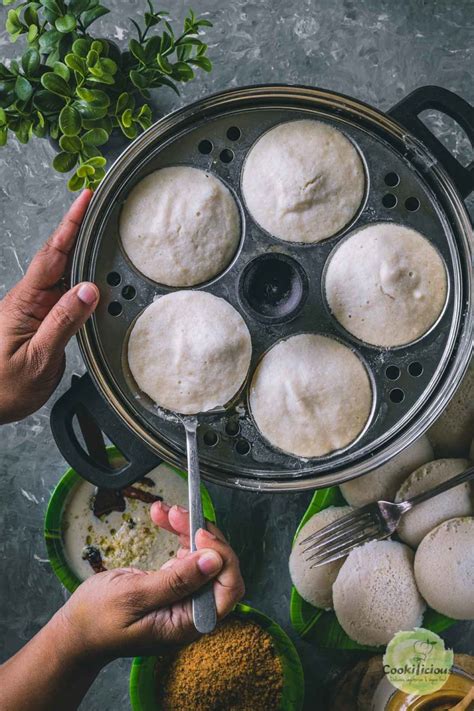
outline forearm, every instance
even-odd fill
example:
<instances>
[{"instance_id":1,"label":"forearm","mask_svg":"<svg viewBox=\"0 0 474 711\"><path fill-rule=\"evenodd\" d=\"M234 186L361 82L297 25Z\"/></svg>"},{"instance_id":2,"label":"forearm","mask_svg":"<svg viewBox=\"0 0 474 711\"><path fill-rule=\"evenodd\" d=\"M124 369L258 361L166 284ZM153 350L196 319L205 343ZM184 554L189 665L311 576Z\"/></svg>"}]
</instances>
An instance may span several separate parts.
<instances>
[{"instance_id":1,"label":"forearm","mask_svg":"<svg viewBox=\"0 0 474 711\"><path fill-rule=\"evenodd\" d=\"M77 709L87 691L96 677L102 665L99 661L88 660L81 652L74 637L69 634L61 613L56 614L38 634L14 656L0 667L0 686L1 690L0 711L50 711L57 708L63 711L73 711Z\"/></svg>"}]
</instances>

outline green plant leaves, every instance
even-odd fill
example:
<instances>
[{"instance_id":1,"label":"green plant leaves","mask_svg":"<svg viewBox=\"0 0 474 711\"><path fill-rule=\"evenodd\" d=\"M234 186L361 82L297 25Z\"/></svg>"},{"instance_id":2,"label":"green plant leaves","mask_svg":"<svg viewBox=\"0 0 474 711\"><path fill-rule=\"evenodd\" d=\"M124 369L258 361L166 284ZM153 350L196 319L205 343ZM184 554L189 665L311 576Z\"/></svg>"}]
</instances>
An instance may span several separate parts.
<instances>
[{"instance_id":1,"label":"green plant leaves","mask_svg":"<svg viewBox=\"0 0 474 711\"><path fill-rule=\"evenodd\" d=\"M75 173L68 181L68 189L72 192L76 192L82 190L85 186L86 182L84 178L79 176Z\"/></svg>"},{"instance_id":2,"label":"green plant leaves","mask_svg":"<svg viewBox=\"0 0 474 711\"><path fill-rule=\"evenodd\" d=\"M58 61L54 63L53 68L54 73L58 74L60 76L67 82L69 82L70 78L70 72L68 67L63 63Z\"/></svg>"},{"instance_id":3,"label":"green plant leaves","mask_svg":"<svg viewBox=\"0 0 474 711\"><path fill-rule=\"evenodd\" d=\"M77 136L66 136L62 135L59 141L59 144L62 151L69 153L79 153L83 148L83 144L82 139Z\"/></svg>"},{"instance_id":4,"label":"green plant leaves","mask_svg":"<svg viewBox=\"0 0 474 711\"><path fill-rule=\"evenodd\" d=\"M37 49L33 48L29 48L24 54L21 61L22 68L26 75L31 76L35 75L38 71L40 66L40 55Z\"/></svg>"},{"instance_id":5,"label":"green plant leaves","mask_svg":"<svg viewBox=\"0 0 474 711\"><path fill-rule=\"evenodd\" d=\"M88 145L97 146L103 145L108 142L109 137L109 133L105 129L101 128L95 128L91 129L82 135L82 140L84 145Z\"/></svg>"},{"instance_id":6,"label":"green plant leaves","mask_svg":"<svg viewBox=\"0 0 474 711\"><path fill-rule=\"evenodd\" d=\"M53 52L57 47L62 37L61 33L55 29L53 29L48 31L41 35L39 39L39 43L40 51L44 54L49 54Z\"/></svg>"},{"instance_id":7,"label":"green plant leaves","mask_svg":"<svg viewBox=\"0 0 474 711\"><path fill-rule=\"evenodd\" d=\"M68 53L70 54L66 54L64 61L68 68L78 73L81 77L85 77L87 73L87 66L85 60L81 57L72 53Z\"/></svg>"},{"instance_id":8,"label":"green plant leaves","mask_svg":"<svg viewBox=\"0 0 474 711\"><path fill-rule=\"evenodd\" d=\"M35 93L33 100L33 103L36 109L46 114L53 114L59 112L65 104L65 99L59 95L53 94L46 90L40 90Z\"/></svg>"},{"instance_id":9,"label":"green plant leaves","mask_svg":"<svg viewBox=\"0 0 474 711\"><path fill-rule=\"evenodd\" d=\"M110 10L102 6L98 5L98 6L84 13L82 17L82 23L84 28L86 29L96 20L101 17L110 12Z\"/></svg>"},{"instance_id":10,"label":"green plant leaves","mask_svg":"<svg viewBox=\"0 0 474 711\"><path fill-rule=\"evenodd\" d=\"M33 88L30 82L23 76L19 75L16 80L15 85L15 92L19 99L26 102L31 98L33 92Z\"/></svg>"},{"instance_id":11,"label":"green plant leaves","mask_svg":"<svg viewBox=\"0 0 474 711\"><path fill-rule=\"evenodd\" d=\"M71 0L68 8L71 13L76 17L77 17L83 12L87 10L90 4L90 0Z\"/></svg>"},{"instance_id":12,"label":"green plant leaves","mask_svg":"<svg viewBox=\"0 0 474 711\"><path fill-rule=\"evenodd\" d=\"M65 173L70 171L76 166L78 158L77 154L65 152L59 152L53 160L53 166L58 172Z\"/></svg>"},{"instance_id":13,"label":"green plant leaves","mask_svg":"<svg viewBox=\"0 0 474 711\"><path fill-rule=\"evenodd\" d=\"M74 101L74 106L78 111L83 119L87 119L96 120L104 118L107 114L107 107L100 107L89 103L85 101Z\"/></svg>"},{"instance_id":14,"label":"green plant leaves","mask_svg":"<svg viewBox=\"0 0 474 711\"><path fill-rule=\"evenodd\" d=\"M67 83L64 78L53 72L46 72L41 78L41 83L45 89L53 93L63 97L68 97L72 95L71 89Z\"/></svg>"},{"instance_id":15,"label":"green plant leaves","mask_svg":"<svg viewBox=\"0 0 474 711\"><path fill-rule=\"evenodd\" d=\"M66 105L61 111L59 118L59 126L63 134L69 137L78 135L81 129L81 117L78 111L72 105Z\"/></svg>"},{"instance_id":16,"label":"green plant leaves","mask_svg":"<svg viewBox=\"0 0 474 711\"><path fill-rule=\"evenodd\" d=\"M55 27L59 32L64 34L72 32L76 27L76 18L71 14L67 14L60 17L55 20Z\"/></svg>"},{"instance_id":17,"label":"green plant leaves","mask_svg":"<svg viewBox=\"0 0 474 711\"><path fill-rule=\"evenodd\" d=\"M79 38L73 42L72 47L72 52L79 57L86 58L89 51L91 45L91 41L83 38Z\"/></svg>"},{"instance_id":18,"label":"green plant leaves","mask_svg":"<svg viewBox=\"0 0 474 711\"><path fill-rule=\"evenodd\" d=\"M101 108L105 107L106 109L110 104L110 99L108 95L103 91L98 89L89 89L85 87L81 87L76 90L76 93L82 100L95 106Z\"/></svg>"}]
</instances>

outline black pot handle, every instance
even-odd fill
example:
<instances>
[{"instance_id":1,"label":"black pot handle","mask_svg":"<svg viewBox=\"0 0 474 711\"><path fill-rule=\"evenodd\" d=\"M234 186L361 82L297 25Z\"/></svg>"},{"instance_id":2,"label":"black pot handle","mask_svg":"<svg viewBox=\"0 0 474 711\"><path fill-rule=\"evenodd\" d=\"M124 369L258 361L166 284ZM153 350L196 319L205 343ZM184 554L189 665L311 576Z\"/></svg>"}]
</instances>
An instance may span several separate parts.
<instances>
[{"instance_id":1,"label":"black pot handle","mask_svg":"<svg viewBox=\"0 0 474 711\"><path fill-rule=\"evenodd\" d=\"M68 463L85 479L101 488L118 489L125 487L142 478L162 461L136 437L107 404L94 385L89 375L87 374L81 377L73 376L70 389L57 400L52 409L50 420L51 429L57 446ZM73 416L85 414L92 418L101 429L119 450L127 461L121 468L116 469L105 463L103 457L95 458L83 448L77 437L73 427Z\"/></svg>"},{"instance_id":2,"label":"black pot handle","mask_svg":"<svg viewBox=\"0 0 474 711\"><path fill-rule=\"evenodd\" d=\"M456 94L446 89L435 86L425 86L415 90L388 111L389 115L405 127L427 147L448 173L455 184L462 197L466 198L474 188L474 160L467 168L461 164L435 136L419 118L419 114L428 109L435 109L451 117L464 129L472 145L474 146L474 107Z\"/></svg>"}]
</instances>

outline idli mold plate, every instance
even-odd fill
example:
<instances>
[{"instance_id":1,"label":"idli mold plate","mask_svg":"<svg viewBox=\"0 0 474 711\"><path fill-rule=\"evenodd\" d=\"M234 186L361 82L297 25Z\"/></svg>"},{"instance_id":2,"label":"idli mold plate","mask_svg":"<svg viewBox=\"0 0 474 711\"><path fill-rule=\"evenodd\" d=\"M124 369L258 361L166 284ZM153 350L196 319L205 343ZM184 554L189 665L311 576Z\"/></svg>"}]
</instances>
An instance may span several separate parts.
<instances>
[{"instance_id":1,"label":"idli mold plate","mask_svg":"<svg viewBox=\"0 0 474 711\"><path fill-rule=\"evenodd\" d=\"M454 117L474 140L474 109L457 95L435 87L419 88L386 114L349 97L310 87L268 85L229 90L201 100L161 119L129 146L111 168L96 193L80 231L72 269L72 281L94 280L101 292L99 308L77 337L88 373L56 402L50 422L57 442L67 461L83 476L99 486L119 487L138 479L161 458L182 469L186 461L183 427L177 419L158 409L136 386L126 366L126 343L132 322L154 299L175 289L154 283L138 272L126 257L119 241L120 208L133 186L153 170L172 165L191 165L214 174L230 189L241 211L242 236L238 251L225 271L208 283L196 286L227 300L243 315L252 336L253 353L248 382L239 397L224 415L206 415L199 429L201 471L206 480L246 489L276 491L312 489L340 483L378 467L404 449L429 428L450 400L468 365L472 348L472 229L463 200L474 187L474 167L463 168L417 118L425 108L436 108ZM347 448L322 457L306 460L280 452L261 437L248 410L247 389L257 362L277 341L304 331L336 337L359 355L369 371L374 395L372 417L360 437ZM421 338L407 346L385 349L364 344L346 332L330 314L324 295L324 270L330 254L348 233L380 221L394 222L415 229L430 241L443 258L448 281L448 298L438 322ZM358 148L366 170L366 192L358 214L341 232L319 243L307 244L280 241L261 229L247 209L241 191L242 166L251 147L262 134L280 123L305 118L326 122L340 131ZM73 419L79 408L86 409L129 461L119 473L105 470L84 450L74 431ZM271 289L263 288L269 279Z\"/></svg>"}]
</instances>

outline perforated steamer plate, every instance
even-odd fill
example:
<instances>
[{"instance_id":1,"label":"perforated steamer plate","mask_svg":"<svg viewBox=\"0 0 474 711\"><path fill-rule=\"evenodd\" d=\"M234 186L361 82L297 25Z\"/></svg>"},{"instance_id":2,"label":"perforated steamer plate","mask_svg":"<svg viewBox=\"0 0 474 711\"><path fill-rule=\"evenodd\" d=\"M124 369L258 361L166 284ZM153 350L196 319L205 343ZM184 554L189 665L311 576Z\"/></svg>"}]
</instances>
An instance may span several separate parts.
<instances>
[{"instance_id":1,"label":"perforated steamer plate","mask_svg":"<svg viewBox=\"0 0 474 711\"><path fill-rule=\"evenodd\" d=\"M369 371L374 393L373 413L365 430L351 446L322 458L303 460L280 452L262 439L249 414L246 386L236 404L223 416L207 418L200 427L200 459L203 476L218 483L263 490L293 490L325 486L354 477L394 456L429 427L455 390L468 362L472 343L470 227L464 206L443 170L421 144L387 116L349 98L314 88L270 86L235 90L215 95L165 117L134 142L114 164L95 196L80 234L73 267L73 283L88 279L98 284L102 296L96 313L78 338L88 369L100 391L123 421L156 453L177 466L185 466L185 445L182 426L177 420L160 411L136 387L126 364L126 343L132 322L154 298L174 290L155 284L135 270L122 250L119 235L120 207L135 184L152 171L170 165L190 165L214 173L232 192L241 211L242 237L239 249L228 269L211 282L197 286L227 300L243 315L252 336L253 354L249 380L261 355L279 340L301 332L315 332L333 336L357 352ZM411 345L389 350L366 345L351 336L332 318L324 297L323 272L329 256L346 234L377 221L392 221L420 231L438 250L444 259L449 284L447 306L431 331ZM246 209L240 187L242 165L251 146L266 131L281 122L311 117L330 124L346 135L358 149L365 165L367 180L365 197L358 215L339 234L319 244L304 245L277 240L260 228ZM292 257L305 271L309 286L305 304L293 321L265 324L244 306L238 291L243 271L253 258L270 251Z\"/></svg>"}]
</instances>

